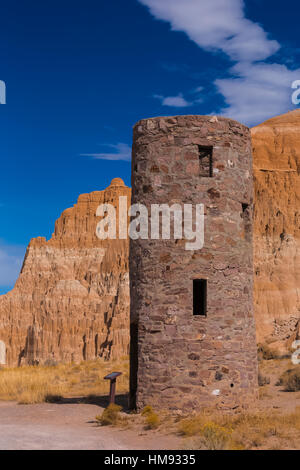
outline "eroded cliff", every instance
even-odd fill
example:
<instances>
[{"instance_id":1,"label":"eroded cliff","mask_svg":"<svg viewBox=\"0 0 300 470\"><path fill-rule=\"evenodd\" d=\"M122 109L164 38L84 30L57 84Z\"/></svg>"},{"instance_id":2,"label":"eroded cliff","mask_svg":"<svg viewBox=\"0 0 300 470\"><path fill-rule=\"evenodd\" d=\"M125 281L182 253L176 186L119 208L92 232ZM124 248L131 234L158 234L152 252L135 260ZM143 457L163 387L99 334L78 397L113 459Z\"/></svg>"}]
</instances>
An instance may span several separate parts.
<instances>
[{"instance_id":1,"label":"eroded cliff","mask_svg":"<svg viewBox=\"0 0 300 470\"><path fill-rule=\"evenodd\" d=\"M259 342L266 341L272 341L279 349L296 337L297 322L300 316L300 109L272 119L252 129L255 191L255 244L254 248L255 260L255 302L257 337Z\"/></svg>"},{"instance_id":2,"label":"eroded cliff","mask_svg":"<svg viewBox=\"0 0 300 470\"><path fill-rule=\"evenodd\" d=\"M55 225L55 231L49 242L44 238L33 239L28 247L20 275L13 290L0 298L0 339L6 344L6 362L11 365L44 363L48 361L78 361L93 359L100 356L107 359L120 357L129 354L129 303L128 240L99 240L96 235L96 227L100 218L96 216L97 207L103 203L110 203L118 208L119 196L126 196L130 205L131 188L126 187L121 179L116 178L106 190L81 195L74 207L65 210Z\"/></svg>"}]
</instances>

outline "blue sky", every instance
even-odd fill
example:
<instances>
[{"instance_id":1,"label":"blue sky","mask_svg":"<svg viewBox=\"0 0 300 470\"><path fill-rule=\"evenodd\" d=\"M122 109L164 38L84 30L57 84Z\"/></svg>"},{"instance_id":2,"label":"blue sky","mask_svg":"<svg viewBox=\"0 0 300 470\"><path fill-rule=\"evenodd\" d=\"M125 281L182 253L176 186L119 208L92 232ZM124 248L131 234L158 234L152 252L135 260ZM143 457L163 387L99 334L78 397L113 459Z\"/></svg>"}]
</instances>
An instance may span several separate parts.
<instances>
[{"instance_id":1,"label":"blue sky","mask_svg":"<svg viewBox=\"0 0 300 470\"><path fill-rule=\"evenodd\" d=\"M221 114L235 118L249 125L254 125L268 118L295 108L291 103L291 82L300 78L300 46L298 36L299 9L296 0L277 2L266 0L137 0L34 1L9 0L1 5L0 51L0 80L6 81L7 103L0 106L0 157L1 161L0 184L0 294L11 288L17 276L26 246L31 238L37 236L51 237L55 220L64 209L74 204L79 194L105 188L114 177L121 177L130 185L130 153L132 126L139 119L151 116L181 114Z\"/></svg>"}]
</instances>

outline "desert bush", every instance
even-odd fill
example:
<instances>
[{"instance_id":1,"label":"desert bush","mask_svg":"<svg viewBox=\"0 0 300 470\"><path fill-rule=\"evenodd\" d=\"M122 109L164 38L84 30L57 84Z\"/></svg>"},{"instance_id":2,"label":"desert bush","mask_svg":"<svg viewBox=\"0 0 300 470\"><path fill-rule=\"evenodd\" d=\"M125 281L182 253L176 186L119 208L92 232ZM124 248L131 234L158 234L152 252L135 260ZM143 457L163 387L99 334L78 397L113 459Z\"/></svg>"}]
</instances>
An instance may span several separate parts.
<instances>
[{"instance_id":1,"label":"desert bush","mask_svg":"<svg viewBox=\"0 0 300 470\"><path fill-rule=\"evenodd\" d=\"M188 418L183 420L179 422L178 430L181 435L189 437L192 436L199 434L201 430L203 425L201 417L196 417L192 418Z\"/></svg>"},{"instance_id":2,"label":"desert bush","mask_svg":"<svg viewBox=\"0 0 300 470\"><path fill-rule=\"evenodd\" d=\"M146 429L156 429L159 427L160 423L160 418L157 413L156 413L152 411L146 415L145 424L146 422Z\"/></svg>"},{"instance_id":3,"label":"desert bush","mask_svg":"<svg viewBox=\"0 0 300 470\"><path fill-rule=\"evenodd\" d=\"M226 450L230 449L232 441L232 430L226 428L218 425L212 422L210 423L206 423L203 427L201 431L202 436L201 439L203 446L208 450Z\"/></svg>"},{"instance_id":4,"label":"desert bush","mask_svg":"<svg viewBox=\"0 0 300 470\"><path fill-rule=\"evenodd\" d=\"M161 421L159 415L152 410L154 409L150 406L149 405L145 406L141 413L142 416L145 417L145 425L146 429L155 429L159 427Z\"/></svg>"},{"instance_id":5,"label":"desert bush","mask_svg":"<svg viewBox=\"0 0 300 470\"><path fill-rule=\"evenodd\" d=\"M286 415L282 415L278 413L271 414L267 412L247 413L241 412L234 414L227 414L218 412L210 409L207 413L203 412L197 416L186 418L178 424L179 433L189 438L185 442L185 448L190 448L191 450L202 449L221 450L225 449L232 450L238 450L258 448L266 445L270 437L274 446L274 439L283 439L292 432L300 430L300 408L293 413Z\"/></svg>"},{"instance_id":6,"label":"desert bush","mask_svg":"<svg viewBox=\"0 0 300 470\"><path fill-rule=\"evenodd\" d=\"M191 419L187 419L180 423L179 431L186 436L199 436L195 438L188 440L187 445L190 450L226 450L243 449L243 446L235 443L232 438L232 428L222 426L212 421L210 421L203 423L203 417L199 416Z\"/></svg>"},{"instance_id":7,"label":"desert bush","mask_svg":"<svg viewBox=\"0 0 300 470\"><path fill-rule=\"evenodd\" d=\"M266 344L259 344L258 347L258 359L259 361L266 360L279 359L281 356L278 351L272 349Z\"/></svg>"},{"instance_id":8,"label":"desert bush","mask_svg":"<svg viewBox=\"0 0 300 470\"><path fill-rule=\"evenodd\" d=\"M284 386L284 390L290 392L300 391L300 367L295 367L295 368L287 370L288 371L284 372L277 383L277 385L279 385Z\"/></svg>"},{"instance_id":9,"label":"desert bush","mask_svg":"<svg viewBox=\"0 0 300 470\"><path fill-rule=\"evenodd\" d=\"M258 383L260 387L270 384L270 378L266 376L265 376L260 372L259 371L258 378Z\"/></svg>"},{"instance_id":10,"label":"desert bush","mask_svg":"<svg viewBox=\"0 0 300 470\"><path fill-rule=\"evenodd\" d=\"M103 412L102 414L95 417L95 418L97 422L100 426L117 425L120 420L120 412L122 409L122 407L115 404L110 404Z\"/></svg>"},{"instance_id":11,"label":"desert bush","mask_svg":"<svg viewBox=\"0 0 300 470\"><path fill-rule=\"evenodd\" d=\"M150 406L148 405L144 407L141 413L142 416L146 416L153 412L153 408Z\"/></svg>"},{"instance_id":12,"label":"desert bush","mask_svg":"<svg viewBox=\"0 0 300 470\"><path fill-rule=\"evenodd\" d=\"M193 450L200 449L205 449L224 445L228 449L233 450L269 448L276 446L279 448L299 448L300 418L300 407L296 407L294 411L290 413L283 413L278 410L270 412L270 410L253 412L246 412L242 411L235 413L226 413L212 409L202 410L198 416L193 416L184 419L178 424L180 433L186 437L183 442L184 448ZM223 435L225 429L225 440L221 440ZM292 441L297 436L297 441ZM218 428L222 428L220 432Z\"/></svg>"}]
</instances>

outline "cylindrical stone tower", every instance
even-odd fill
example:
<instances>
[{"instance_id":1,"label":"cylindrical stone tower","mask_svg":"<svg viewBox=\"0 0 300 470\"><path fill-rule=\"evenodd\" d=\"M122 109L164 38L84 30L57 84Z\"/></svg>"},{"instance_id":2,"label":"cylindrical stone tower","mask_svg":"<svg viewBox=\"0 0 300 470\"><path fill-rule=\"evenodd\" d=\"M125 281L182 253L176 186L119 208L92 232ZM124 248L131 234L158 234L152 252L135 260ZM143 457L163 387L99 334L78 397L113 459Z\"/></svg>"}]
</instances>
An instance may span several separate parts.
<instances>
[{"instance_id":1,"label":"cylindrical stone tower","mask_svg":"<svg viewBox=\"0 0 300 470\"><path fill-rule=\"evenodd\" d=\"M132 204L139 203L147 206L149 217L149 239L130 240L131 319L131 406L140 409L148 404L156 408L191 410L214 405L226 408L248 405L257 396L257 354L252 294L253 284L252 230L253 192L251 140L249 129L235 121L224 118L204 116L177 116L142 120L134 126L132 176ZM151 239L151 207L158 204L180 204L183 210L185 204L204 204L204 245L202 249L187 249L187 239L174 239L171 223L171 239Z\"/></svg>"}]
</instances>

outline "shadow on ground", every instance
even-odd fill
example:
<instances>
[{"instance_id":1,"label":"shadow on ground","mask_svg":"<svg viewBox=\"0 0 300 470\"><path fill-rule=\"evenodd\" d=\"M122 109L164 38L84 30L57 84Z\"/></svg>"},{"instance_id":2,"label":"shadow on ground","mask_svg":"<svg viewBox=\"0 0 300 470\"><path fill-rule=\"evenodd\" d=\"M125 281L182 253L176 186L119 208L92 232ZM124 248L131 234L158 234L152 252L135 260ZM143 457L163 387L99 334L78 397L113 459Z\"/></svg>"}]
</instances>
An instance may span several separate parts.
<instances>
[{"instance_id":1,"label":"shadow on ground","mask_svg":"<svg viewBox=\"0 0 300 470\"><path fill-rule=\"evenodd\" d=\"M91 395L84 397L66 397L49 395L46 400L48 403L59 404L83 404L96 405L102 408L106 408L109 404L109 398L106 394L105 396L101 395ZM128 401L128 394L120 394L116 396L115 401L117 405L121 406L124 412L129 412Z\"/></svg>"}]
</instances>

